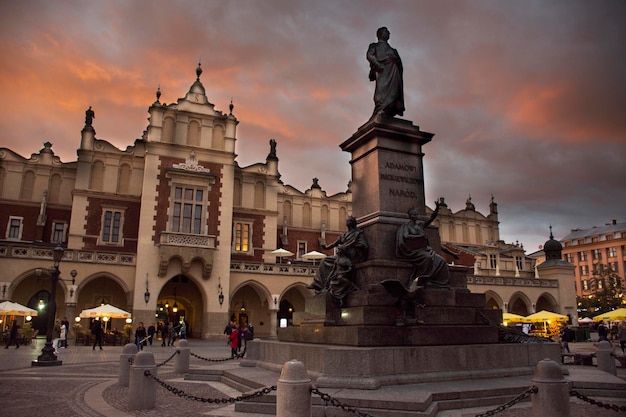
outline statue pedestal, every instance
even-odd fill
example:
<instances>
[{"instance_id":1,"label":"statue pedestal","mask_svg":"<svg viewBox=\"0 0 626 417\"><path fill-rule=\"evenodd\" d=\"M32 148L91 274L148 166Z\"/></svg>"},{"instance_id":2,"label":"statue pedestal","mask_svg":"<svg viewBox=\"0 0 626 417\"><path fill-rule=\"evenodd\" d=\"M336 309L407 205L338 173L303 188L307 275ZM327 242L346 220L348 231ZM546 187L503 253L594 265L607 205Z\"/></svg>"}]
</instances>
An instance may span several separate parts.
<instances>
[{"instance_id":1,"label":"statue pedestal","mask_svg":"<svg viewBox=\"0 0 626 417\"><path fill-rule=\"evenodd\" d=\"M355 282L359 290L349 293L340 306L327 292L306 298L305 311L293 313L294 326L277 330L280 342L255 340L250 346L247 358L259 366L279 369L285 361L296 358L304 362L310 375L316 376L316 386L361 389L376 389L386 385L393 385L499 376L530 375L538 361L547 358L558 361L560 348L558 343L499 343L501 310L485 309L485 294L472 294L467 287L467 267L448 265L450 276L450 289L424 287L408 294L413 266L395 257L396 237L399 226L406 222L409 209L414 208L425 217L422 146L432 140L433 134L423 132L409 121L376 116L359 128L355 134L341 145L342 150L351 152L353 205L353 214L368 243L368 260L355 265ZM426 231L430 247L437 252L442 252L437 228L430 226ZM380 282L394 279L401 290L391 295Z\"/></svg>"},{"instance_id":2,"label":"statue pedestal","mask_svg":"<svg viewBox=\"0 0 626 417\"><path fill-rule=\"evenodd\" d=\"M359 226L363 231L370 247L368 259L395 259L395 233L399 225L406 221L408 209L416 208L421 215L425 215L425 202L422 146L431 141L434 134L422 131L410 121L382 116L379 115L371 119L357 130L355 134L340 145L342 150L351 153L353 208L353 214ZM429 235L433 249L438 250L439 244L438 233L432 231Z\"/></svg>"}]
</instances>

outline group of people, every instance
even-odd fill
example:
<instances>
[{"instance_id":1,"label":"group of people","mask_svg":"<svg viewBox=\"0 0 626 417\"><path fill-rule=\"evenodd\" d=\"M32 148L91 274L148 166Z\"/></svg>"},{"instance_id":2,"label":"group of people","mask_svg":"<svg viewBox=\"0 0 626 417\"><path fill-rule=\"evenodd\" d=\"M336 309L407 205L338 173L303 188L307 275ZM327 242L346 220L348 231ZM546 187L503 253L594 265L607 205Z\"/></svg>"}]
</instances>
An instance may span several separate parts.
<instances>
[{"instance_id":1,"label":"group of people","mask_svg":"<svg viewBox=\"0 0 626 417\"><path fill-rule=\"evenodd\" d=\"M575 339L575 333L567 324L561 330L560 335L563 351L570 353L569 342L573 342ZM623 354L626 353L626 322L622 321L618 326L617 336L620 343L620 347ZM609 341L609 330L603 322L600 322L597 327L598 337L598 341Z\"/></svg>"},{"instance_id":2,"label":"group of people","mask_svg":"<svg viewBox=\"0 0 626 417\"><path fill-rule=\"evenodd\" d=\"M233 320L228 323L225 328L223 333L228 336L228 344L231 348L231 358L239 357L241 353L241 347L244 346L244 351L248 341L254 339L254 328L251 324L239 325Z\"/></svg>"},{"instance_id":3,"label":"group of people","mask_svg":"<svg viewBox=\"0 0 626 417\"><path fill-rule=\"evenodd\" d=\"M146 346L153 344L154 339L161 335L161 347L169 346L173 346L177 338L183 339L187 339L187 326L185 321L181 320L178 326L174 326L174 322L162 321L157 324L153 323L146 328L143 322L139 323L135 331L135 343L140 351Z\"/></svg>"}]
</instances>

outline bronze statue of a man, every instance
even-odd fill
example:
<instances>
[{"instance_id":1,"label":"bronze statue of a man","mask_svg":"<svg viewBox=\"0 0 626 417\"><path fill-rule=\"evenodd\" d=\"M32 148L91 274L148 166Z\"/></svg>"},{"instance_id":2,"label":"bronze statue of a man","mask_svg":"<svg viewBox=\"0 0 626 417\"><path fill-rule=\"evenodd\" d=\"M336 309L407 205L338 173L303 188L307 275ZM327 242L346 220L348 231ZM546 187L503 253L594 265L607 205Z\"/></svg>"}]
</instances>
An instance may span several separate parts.
<instances>
[{"instance_id":1,"label":"bronze statue of a man","mask_svg":"<svg viewBox=\"0 0 626 417\"><path fill-rule=\"evenodd\" d=\"M93 111L91 106L89 106L85 113L85 126L87 127L91 127L92 125L93 120L95 117L95 112Z\"/></svg>"},{"instance_id":2,"label":"bronze statue of a man","mask_svg":"<svg viewBox=\"0 0 626 417\"><path fill-rule=\"evenodd\" d=\"M326 257L321 262L316 273L314 280L307 288L315 290L318 293L326 292L330 293L334 300L343 306L345 297L351 292L358 289L354 281L354 264L361 262L367 259L368 244L364 237L363 231L357 227L357 222L354 217L349 216L346 221L348 231L339 236L336 241L328 245L322 245L322 249L326 250L337 247L336 255Z\"/></svg>"},{"instance_id":3,"label":"bronze statue of a man","mask_svg":"<svg viewBox=\"0 0 626 417\"><path fill-rule=\"evenodd\" d=\"M367 59L370 63L369 79L376 82L374 97L375 108L372 117L382 114L392 117L396 115L402 116L405 109L403 93L403 68L401 59L397 51L388 44L390 33L386 27L382 27L377 30L378 42L370 44L366 55Z\"/></svg>"}]
</instances>

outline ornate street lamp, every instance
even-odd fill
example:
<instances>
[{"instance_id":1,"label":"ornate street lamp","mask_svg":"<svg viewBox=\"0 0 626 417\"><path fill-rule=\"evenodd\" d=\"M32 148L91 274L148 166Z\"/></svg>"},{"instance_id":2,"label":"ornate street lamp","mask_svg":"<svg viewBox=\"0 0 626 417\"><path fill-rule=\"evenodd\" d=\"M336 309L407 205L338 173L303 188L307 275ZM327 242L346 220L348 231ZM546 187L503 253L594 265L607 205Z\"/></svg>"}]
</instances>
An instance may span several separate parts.
<instances>
[{"instance_id":1,"label":"ornate street lamp","mask_svg":"<svg viewBox=\"0 0 626 417\"><path fill-rule=\"evenodd\" d=\"M52 283L51 292L51 296L49 301L47 314L48 316L46 342L38 359L31 362L31 366L58 366L62 365L62 361L58 360L56 355L54 353L54 349L52 345L52 337L56 313L56 290L60 274L59 265L62 259L65 250L60 246L58 246L53 249L53 256L54 264L51 270L51 279Z\"/></svg>"}]
</instances>

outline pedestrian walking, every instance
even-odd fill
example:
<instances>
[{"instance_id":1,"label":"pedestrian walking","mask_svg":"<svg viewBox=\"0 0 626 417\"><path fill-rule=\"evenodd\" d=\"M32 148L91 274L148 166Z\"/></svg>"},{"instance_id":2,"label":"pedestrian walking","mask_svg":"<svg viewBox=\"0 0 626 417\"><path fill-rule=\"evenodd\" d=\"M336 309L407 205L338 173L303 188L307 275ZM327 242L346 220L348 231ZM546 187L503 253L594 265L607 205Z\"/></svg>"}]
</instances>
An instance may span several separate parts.
<instances>
[{"instance_id":1,"label":"pedestrian walking","mask_svg":"<svg viewBox=\"0 0 626 417\"><path fill-rule=\"evenodd\" d=\"M18 334L18 329L17 320L13 320L12 325L10 331L8 343L4 349L8 349L12 344L15 344L17 350L18 347L19 349Z\"/></svg>"},{"instance_id":2,"label":"pedestrian walking","mask_svg":"<svg viewBox=\"0 0 626 417\"><path fill-rule=\"evenodd\" d=\"M168 337L168 342L167 346L173 346L175 338L175 332L174 328L173 323L170 322L168 325L167 333Z\"/></svg>"},{"instance_id":3,"label":"pedestrian walking","mask_svg":"<svg viewBox=\"0 0 626 417\"><path fill-rule=\"evenodd\" d=\"M147 332L145 327L144 326L143 322L139 322L138 326L135 331L135 344L137 345L138 349L139 350L143 350L143 347L146 346Z\"/></svg>"},{"instance_id":4,"label":"pedestrian walking","mask_svg":"<svg viewBox=\"0 0 626 417\"><path fill-rule=\"evenodd\" d=\"M626 322L622 322L621 324L620 322L619 337L620 346L621 348L623 353L625 353L626 347Z\"/></svg>"},{"instance_id":5,"label":"pedestrian walking","mask_svg":"<svg viewBox=\"0 0 626 417\"><path fill-rule=\"evenodd\" d=\"M180 335L180 339L186 339L187 329L187 328L186 324L184 320L181 320L180 324L179 335Z\"/></svg>"},{"instance_id":6,"label":"pedestrian walking","mask_svg":"<svg viewBox=\"0 0 626 417\"><path fill-rule=\"evenodd\" d=\"M66 348L67 342L67 327L63 321L61 321L60 330L60 335L58 344L58 348Z\"/></svg>"},{"instance_id":7,"label":"pedestrian walking","mask_svg":"<svg viewBox=\"0 0 626 417\"><path fill-rule=\"evenodd\" d=\"M148 335L148 341L150 345L152 345L153 339L156 333L156 327L154 323L153 323L148 327L147 331Z\"/></svg>"},{"instance_id":8,"label":"pedestrian walking","mask_svg":"<svg viewBox=\"0 0 626 417\"><path fill-rule=\"evenodd\" d=\"M94 338L93 350L95 350L96 345L98 345L101 351L102 349L102 332L103 332L101 324L99 318L96 318L93 323L91 331Z\"/></svg>"},{"instance_id":9,"label":"pedestrian walking","mask_svg":"<svg viewBox=\"0 0 626 417\"><path fill-rule=\"evenodd\" d=\"M64 337L61 338L62 346L60 347L66 348L68 347L67 342L70 330L70 325L68 320L67 317L63 317L62 321L61 319L61 324L66 326L65 327L65 333Z\"/></svg>"},{"instance_id":10,"label":"pedestrian walking","mask_svg":"<svg viewBox=\"0 0 626 417\"><path fill-rule=\"evenodd\" d=\"M166 346L166 341L168 338L168 328L169 326L167 321L163 322L161 322L160 326L160 330L162 341L161 346L164 347Z\"/></svg>"},{"instance_id":11,"label":"pedestrian walking","mask_svg":"<svg viewBox=\"0 0 626 417\"><path fill-rule=\"evenodd\" d=\"M228 335L228 338L230 342L231 352L231 358L234 358L238 356L239 340L239 332L236 324L232 324L232 330L230 335Z\"/></svg>"}]
</instances>

